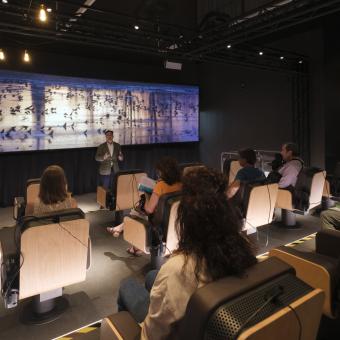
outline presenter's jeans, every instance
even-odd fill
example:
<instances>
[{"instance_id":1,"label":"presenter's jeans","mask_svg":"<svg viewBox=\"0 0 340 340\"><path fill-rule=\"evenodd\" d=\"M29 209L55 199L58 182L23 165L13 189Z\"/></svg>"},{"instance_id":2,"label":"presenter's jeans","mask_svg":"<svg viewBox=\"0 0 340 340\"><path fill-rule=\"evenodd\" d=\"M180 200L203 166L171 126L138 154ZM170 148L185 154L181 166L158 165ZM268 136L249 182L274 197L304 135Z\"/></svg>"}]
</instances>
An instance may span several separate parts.
<instances>
[{"instance_id":1,"label":"presenter's jeans","mask_svg":"<svg viewBox=\"0 0 340 340\"><path fill-rule=\"evenodd\" d=\"M145 280L145 286L141 285L135 278L129 278L123 281L120 287L117 301L118 307L118 311L128 311L133 317L139 323L143 321L147 315L150 302L150 292L157 275L158 270L152 270L146 275Z\"/></svg>"}]
</instances>

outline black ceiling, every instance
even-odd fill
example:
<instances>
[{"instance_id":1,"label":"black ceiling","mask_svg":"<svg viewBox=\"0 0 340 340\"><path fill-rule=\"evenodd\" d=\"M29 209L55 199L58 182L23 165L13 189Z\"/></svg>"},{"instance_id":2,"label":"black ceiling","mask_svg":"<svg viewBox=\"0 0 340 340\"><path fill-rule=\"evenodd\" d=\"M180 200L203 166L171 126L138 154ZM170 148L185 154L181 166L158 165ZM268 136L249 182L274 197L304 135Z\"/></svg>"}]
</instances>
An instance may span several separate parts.
<instances>
[{"instance_id":1,"label":"black ceiling","mask_svg":"<svg viewBox=\"0 0 340 340\"><path fill-rule=\"evenodd\" d=\"M99 0L43 1L46 7L52 8L47 24L37 21L37 14L42 1L30 0L21 1L9 0L7 4L0 1L0 48L13 47L37 49L73 54L80 51L84 54L108 57L117 52L121 55L143 55L163 59L168 58L180 61L188 61L203 62L207 61L246 64L256 64L260 66L298 71L297 61L304 57L268 48L261 46L261 38L270 36L276 32L285 30L333 13L340 10L340 0L282 0L278 1L258 0L223 1L224 6L217 8L211 5L217 1L189 0L127 0L123 1ZM285 56L285 63L279 59L283 52ZM259 58L258 52L264 50L264 55ZM139 26L139 30L134 29L135 24ZM254 2L259 6L254 9ZM233 45L228 50L228 44Z\"/></svg>"}]
</instances>

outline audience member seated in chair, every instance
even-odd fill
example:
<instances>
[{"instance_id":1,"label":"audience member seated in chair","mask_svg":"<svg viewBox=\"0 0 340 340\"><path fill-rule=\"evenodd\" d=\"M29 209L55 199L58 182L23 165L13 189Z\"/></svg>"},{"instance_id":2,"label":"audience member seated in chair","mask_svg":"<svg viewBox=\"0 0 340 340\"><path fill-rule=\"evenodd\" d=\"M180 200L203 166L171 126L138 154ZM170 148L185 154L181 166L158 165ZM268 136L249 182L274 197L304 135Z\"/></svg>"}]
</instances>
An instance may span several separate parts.
<instances>
[{"instance_id":1,"label":"audience member seated in chair","mask_svg":"<svg viewBox=\"0 0 340 340\"><path fill-rule=\"evenodd\" d=\"M40 185L39 194L39 198L35 201L33 211L33 215L38 215L61 210L72 208L77 208L77 204L75 199L71 198L67 191L67 182L64 171L62 168L56 165L53 165L46 168L41 178Z\"/></svg>"},{"instance_id":2,"label":"audience member seated in chair","mask_svg":"<svg viewBox=\"0 0 340 340\"><path fill-rule=\"evenodd\" d=\"M235 179L227 189L227 196L229 199L235 196L239 189L240 189L241 183L250 184L258 182L265 180L265 176L262 170L255 168L256 158L256 154L254 150L250 149L245 149L240 151L239 152L239 162L242 167L237 173Z\"/></svg>"},{"instance_id":3,"label":"audience member seated in chair","mask_svg":"<svg viewBox=\"0 0 340 340\"><path fill-rule=\"evenodd\" d=\"M340 210L330 209L329 210L323 211L320 216L321 220L322 229L324 230L327 229L333 229L340 230Z\"/></svg>"},{"instance_id":4,"label":"audience member seated in chair","mask_svg":"<svg viewBox=\"0 0 340 340\"><path fill-rule=\"evenodd\" d=\"M169 157L165 157L159 161L156 166L157 175L159 179L156 184L151 195L150 199L146 201L144 206L144 210L147 215L153 214L157 206L160 197L165 194L180 191L182 186L181 181L180 183L181 177L180 172L177 161L173 158ZM117 238L124 228L124 223L123 223L115 227L106 229L113 234ZM134 255L141 255L141 251L131 246L127 251Z\"/></svg>"},{"instance_id":5,"label":"audience member seated in chair","mask_svg":"<svg viewBox=\"0 0 340 340\"><path fill-rule=\"evenodd\" d=\"M297 145L293 143L286 143L282 145L281 153L284 163L278 170L278 172L281 176L278 183L280 188L288 188L286 189L294 188L297 181L298 176L304 164L302 160L298 157L299 153Z\"/></svg>"},{"instance_id":6,"label":"audience member seated in chair","mask_svg":"<svg viewBox=\"0 0 340 340\"><path fill-rule=\"evenodd\" d=\"M138 322L142 322L142 339L176 339L180 319L184 316L188 301L195 291L208 283L229 275L241 276L246 270L257 262L249 242L241 233L241 224L225 195L226 185L223 175L205 168L190 171L183 179L183 193L178 209L178 219L177 232L179 240L178 249L161 268L157 275L150 293L136 281L129 279L122 283L120 288L118 302L120 310L128 310ZM154 272L147 276L149 286L154 276Z\"/></svg>"}]
</instances>

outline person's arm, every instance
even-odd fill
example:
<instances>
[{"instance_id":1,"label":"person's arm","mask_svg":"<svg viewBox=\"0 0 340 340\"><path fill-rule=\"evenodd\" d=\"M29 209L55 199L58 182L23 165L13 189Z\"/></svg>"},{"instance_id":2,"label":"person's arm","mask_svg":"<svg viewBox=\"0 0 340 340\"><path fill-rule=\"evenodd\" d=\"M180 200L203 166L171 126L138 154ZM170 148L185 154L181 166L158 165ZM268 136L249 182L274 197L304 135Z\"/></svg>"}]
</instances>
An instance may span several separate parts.
<instances>
[{"instance_id":1,"label":"person's arm","mask_svg":"<svg viewBox=\"0 0 340 340\"><path fill-rule=\"evenodd\" d=\"M110 158L110 154L107 152L105 152L104 147L100 146L97 149L96 153L95 158L96 161L101 162L105 161L109 156Z\"/></svg>"},{"instance_id":2,"label":"person's arm","mask_svg":"<svg viewBox=\"0 0 340 340\"><path fill-rule=\"evenodd\" d=\"M159 195L157 193L153 192L150 198L145 204L144 209L147 214L152 214L155 210L157 206L159 199Z\"/></svg>"},{"instance_id":3,"label":"person's arm","mask_svg":"<svg viewBox=\"0 0 340 340\"><path fill-rule=\"evenodd\" d=\"M71 208L78 208L77 201L73 198L71 198Z\"/></svg>"},{"instance_id":4,"label":"person's arm","mask_svg":"<svg viewBox=\"0 0 340 340\"><path fill-rule=\"evenodd\" d=\"M278 184L279 186L279 188L286 188L290 186L294 186L296 182L296 180L300 170L296 167L291 164L287 164L279 170L279 172L282 176Z\"/></svg>"},{"instance_id":5,"label":"person's arm","mask_svg":"<svg viewBox=\"0 0 340 340\"><path fill-rule=\"evenodd\" d=\"M118 145L118 159L119 161L123 161L124 159L123 153L122 153L120 144L116 144Z\"/></svg>"},{"instance_id":6,"label":"person's arm","mask_svg":"<svg viewBox=\"0 0 340 340\"><path fill-rule=\"evenodd\" d=\"M240 186L240 180L235 179L230 185L227 190L226 193L228 199L232 198L237 192L239 190Z\"/></svg>"}]
</instances>

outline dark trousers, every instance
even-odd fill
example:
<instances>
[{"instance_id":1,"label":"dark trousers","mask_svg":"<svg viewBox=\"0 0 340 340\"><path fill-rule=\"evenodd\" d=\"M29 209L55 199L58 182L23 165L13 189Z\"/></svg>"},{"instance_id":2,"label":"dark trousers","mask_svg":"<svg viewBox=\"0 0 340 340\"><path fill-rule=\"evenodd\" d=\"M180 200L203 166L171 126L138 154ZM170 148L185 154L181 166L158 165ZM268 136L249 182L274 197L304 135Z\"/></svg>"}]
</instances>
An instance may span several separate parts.
<instances>
[{"instance_id":1,"label":"dark trousers","mask_svg":"<svg viewBox=\"0 0 340 340\"><path fill-rule=\"evenodd\" d=\"M112 171L110 175L99 175L99 185L101 185L103 187L108 190L112 190L113 189L113 185L115 173Z\"/></svg>"},{"instance_id":2,"label":"dark trousers","mask_svg":"<svg viewBox=\"0 0 340 340\"><path fill-rule=\"evenodd\" d=\"M146 275L145 280L145 284L144 286L135 279L133 278L129 278L123 281L120 287L117 301L118 307L118 311L128 311L138 323L143 322L147 314L150 302L150 292L157 275L158 270L152 270Z\"/></svg>"}]
</instances>

